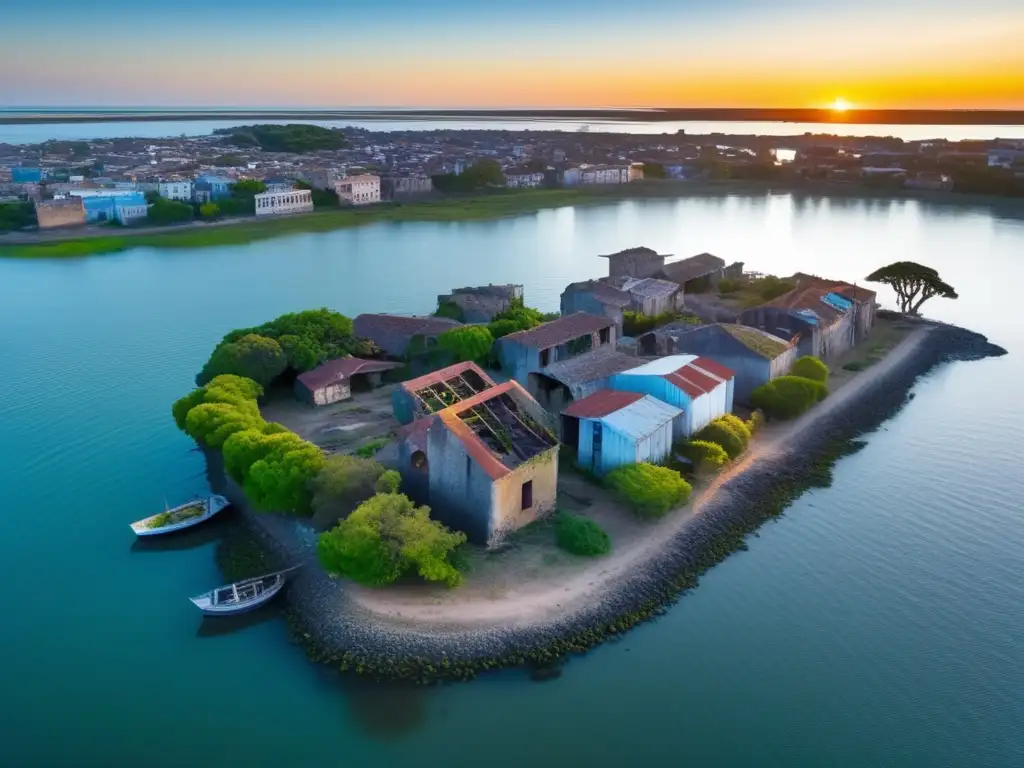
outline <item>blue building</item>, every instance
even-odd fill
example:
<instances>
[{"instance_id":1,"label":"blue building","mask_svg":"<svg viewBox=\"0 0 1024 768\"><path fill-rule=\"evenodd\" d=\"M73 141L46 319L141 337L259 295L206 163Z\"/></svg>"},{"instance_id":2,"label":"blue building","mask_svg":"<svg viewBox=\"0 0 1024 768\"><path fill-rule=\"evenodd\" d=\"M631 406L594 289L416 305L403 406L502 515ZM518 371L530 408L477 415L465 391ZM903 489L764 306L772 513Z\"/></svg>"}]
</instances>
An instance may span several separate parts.
<instances>
[{"instance_id":1,"label":"blue building","mask_svg":"<svg viewBox=\"0 0 1024 768\"><path fill-rule=\"evenodd\" d=\"M37 167L11 167L11 179L13 183L39 183L42 179L42 170Z\"/></svg>"},{"instance_id":2,"label":"blue building","mask_svg":"<svg viewBox=\"0 0 1024 768\"><path fill-rule=\"evenodd\" d=\"M562 413L562 442L577 447L577 464L600 477L620 466L638 463L659 463L671 453L673 441L673 421L683 414L681 409L640 393L603 390L575 402Z\"/></svg>"},{"instance_id":3,"label":"blue building","mask_svg":"<svg viewBox=\"0 0 1024 768\"><path fill-rule=\"evenodd\" d=\"M713 361L693 355L675 355L658 359L610 377L609 384L613 389L650 395L659 400L680 409L681 413L673 421L673 436L675 440L688 439L712 420L732 411L733 401L734 372Z\"/></svg>"},{"instance_id":4,"label":"blue building","mask_svg":"<svg viewBox=\"0 0 1024 768\"><path fill-rule=\"evenodd\" d=\"M117 195L90 196L82 198L87 222L117 221L124 224L147 217L148 208L143 192L128 192Z\"/></svg>"},{"instance_id":5,"label":"blue building","mask_svg":"<svg viewBox=\"0 0 1024 768\"><path fill-rule=\"evenodd\" d=\"M202 174L196 178L194 185L195 201L201 203L213 201L231 196L231 188L235 181L231 178Z\"/></svg>"}]
</instances>

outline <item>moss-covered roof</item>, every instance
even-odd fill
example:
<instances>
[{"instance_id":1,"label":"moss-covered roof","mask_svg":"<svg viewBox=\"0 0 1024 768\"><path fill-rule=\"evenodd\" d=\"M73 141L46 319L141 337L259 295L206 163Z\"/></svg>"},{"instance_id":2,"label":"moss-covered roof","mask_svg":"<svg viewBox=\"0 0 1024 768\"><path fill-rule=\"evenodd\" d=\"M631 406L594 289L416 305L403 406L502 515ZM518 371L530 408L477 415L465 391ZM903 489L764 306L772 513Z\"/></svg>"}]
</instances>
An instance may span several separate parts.
<instances>
[{"instance_id":1,"label":"moss-covered roof","mask_svg":"<svg viewBox=\"0 0 1024 768\"><path fill-rule=\"evenodd\" d=\"M790 344L762 330L746 326L722 323L721 327L752 351L770 360L774 359L789 349Z\"/></svg>"}]
</instances>

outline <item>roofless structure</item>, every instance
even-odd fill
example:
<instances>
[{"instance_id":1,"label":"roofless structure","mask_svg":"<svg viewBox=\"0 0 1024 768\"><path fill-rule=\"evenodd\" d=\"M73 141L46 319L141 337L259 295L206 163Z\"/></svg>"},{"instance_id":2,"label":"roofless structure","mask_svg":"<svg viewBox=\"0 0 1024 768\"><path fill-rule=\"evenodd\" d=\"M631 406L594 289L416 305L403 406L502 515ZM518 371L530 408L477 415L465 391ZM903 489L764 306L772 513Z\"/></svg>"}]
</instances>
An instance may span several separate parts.
<instances>
[{"instance_id":1,"label":"roofless structure","mask_svg":"<svg viewBox=\"0 0 1024 768\"><path fill-rule=\"evenodd\" d=\"M494 381L479 366L471 362L462 362L402 383L395 391L392 399L395 418L402 424L407 424L416 419L430 415L476 395L495 385Z\"/></svg>"}]
</instances>

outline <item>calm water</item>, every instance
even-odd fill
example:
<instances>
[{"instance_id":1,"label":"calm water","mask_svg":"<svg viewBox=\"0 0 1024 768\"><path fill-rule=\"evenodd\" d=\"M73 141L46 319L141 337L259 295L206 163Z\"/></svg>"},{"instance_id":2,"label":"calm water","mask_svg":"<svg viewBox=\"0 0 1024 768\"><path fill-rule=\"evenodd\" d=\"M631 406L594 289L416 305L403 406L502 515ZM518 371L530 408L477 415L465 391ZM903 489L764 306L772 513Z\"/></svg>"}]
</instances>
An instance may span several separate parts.
<instances>
[{"instance_id":1,"label":"calm water","mask_svg":"<svg viewBox=\"0 0 1024 768\"><path fill-rule=\"evenodd\" d=\"M827 133L850 136L896 136L908 141L943 138L955 141L970 139L1024 139L1024 126L949 126L793 123L748 121L744 122L673 121L665 122L542 120L366 120L315 121L260 119L259 123L305 123L337 128L351 126L376 131L426 130L498 130L579 131L649 134L674 133L681 130L691 134L707 134L711 133L798 136L807 133ZM255 122L251 120L197 120L193 121L130 121L111 123L72 123L33 125L0 125L0 143L25 144L52 140L83 140L97 138L140 137L151 138L207 135L218 129Z\"/></svg>"},{"instance_id":2,"label":"calm water","mask_svg":"<svg viewBox=\"0 0 1024 768\"><path fill-rule=\"evenodd\" d=\"M828 200L800 203L781 195L620 203L609 207L555 210L495 223L388 225L211 250L148 250L63 262L0 261L0 323L5 374L0 380L0 489L0 558L8 581L0 594L0 764L6 766L447 765L954 766L1024 766L1024 536L1020 447L1024 415L1014 396L1024 390L1019 288L1024 282L1024 219L982 208ZM683 256L708 250L762 271L809 270L855 281L886 262L909 257L935 266L962 293L960 301L927 304L931 314L985 331L1012 352L1006 358L945 367L918 384L912 404L871 438L868 449L839 463L833 488L806 495L660 620L569 664L560 680L539 685L514 672L463 685L406 693L356 688L307 663L273 618L229 634L212 634L185 598L219 582L213 562L213 530L174 549L139 548L126 523L175 499L206 490L203 464L168 412L223 332L289 311L325 305L353 314L369 310L427 311L437 293L456 285L513 280L524 283L529 302L550 311L566 281L597 275L606 264L594 255L640 244Z\"/></svg>"}]
</instances>

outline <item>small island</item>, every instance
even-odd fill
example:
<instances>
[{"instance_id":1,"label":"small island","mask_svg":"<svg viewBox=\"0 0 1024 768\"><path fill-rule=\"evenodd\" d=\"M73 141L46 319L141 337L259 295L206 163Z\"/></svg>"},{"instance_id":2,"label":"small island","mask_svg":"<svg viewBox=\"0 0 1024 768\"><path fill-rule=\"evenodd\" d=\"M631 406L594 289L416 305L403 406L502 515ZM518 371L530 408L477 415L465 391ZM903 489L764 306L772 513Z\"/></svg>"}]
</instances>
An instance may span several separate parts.
<instances>
[{"instance_id":1,"label":"small island","mask_svg":"<svg viewBox=\"0 0 1024 768\"><path fill-rule=\"evenodd\" d=\"M326 308L296 313L226 334L197 377L198 388L173 404L174 421L206 451L212 486L239 507L247 534L226 540L218 552L227 576L241 579L272 566L303 564L287 594L289 625L312 659L366 675L422 682L470 678L482 670L523 665L547 675L562 661L659 614L718 562L744 546L744 538L810 487L829 485L832 463L863 445L858 439L902 407L917 376L944 362L1006 354L977 333L919 318L922 303L933 297L956 298L956 291L928 267L903 261L874 271L867 281L894 287L900 312L880 310L874 290L802 272L785 278L754 274L707 253L680 261L642 246L604 256L608 275L566 286L558 314L547 315L527 306L521 285L459 287L440 297L432 316L365 314L351 319Z\"/></svg>"}]
</instances>

